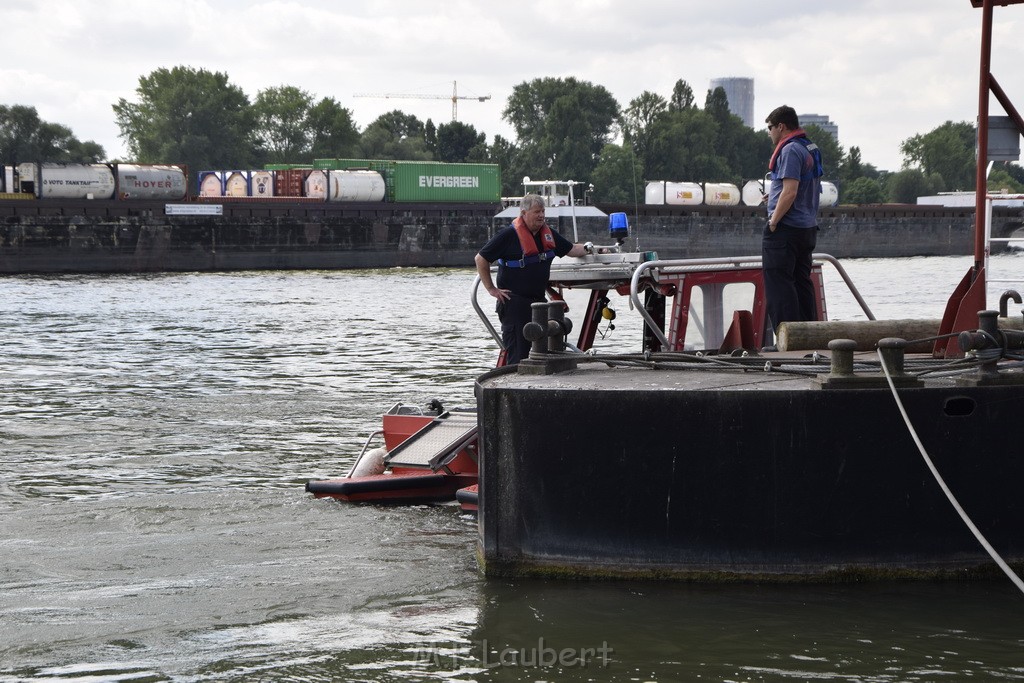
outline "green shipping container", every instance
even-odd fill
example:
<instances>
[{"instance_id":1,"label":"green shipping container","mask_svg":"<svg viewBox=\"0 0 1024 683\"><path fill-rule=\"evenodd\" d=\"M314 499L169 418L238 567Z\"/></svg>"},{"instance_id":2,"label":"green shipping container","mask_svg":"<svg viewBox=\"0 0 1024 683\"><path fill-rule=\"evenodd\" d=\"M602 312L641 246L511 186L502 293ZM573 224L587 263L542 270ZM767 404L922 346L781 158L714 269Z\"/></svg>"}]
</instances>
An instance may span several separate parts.
<instances>
[{"instance_id":1,"label":"green shipping container","mask_svg":"<svg viewBox=\"0 0 1024 683\"><path fill-rule=\"evenodd\" d=\"M499 203L501 186L499 167L493 164L480 164L398 161L393 166L391 177L384 176L388 187L388 199L397 202L468 202Z\"/></svg>"}]
</instances>

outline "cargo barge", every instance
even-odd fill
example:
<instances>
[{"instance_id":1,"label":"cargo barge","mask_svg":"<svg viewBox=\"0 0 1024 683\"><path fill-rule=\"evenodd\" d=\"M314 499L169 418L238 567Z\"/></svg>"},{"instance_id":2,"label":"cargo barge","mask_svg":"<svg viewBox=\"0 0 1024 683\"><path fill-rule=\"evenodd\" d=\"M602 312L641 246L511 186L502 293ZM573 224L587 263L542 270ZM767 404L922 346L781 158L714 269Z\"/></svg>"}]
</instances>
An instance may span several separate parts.
<instances>
[{"instance_id":1,"label":"cargo barge","mask_svg":"<svg viewBox=\"0 0 1024 683\"><path fill-rule=\"evenodd\" d=\"M756 282L752 309L734 311L721 345L701 353L686 350L675 331L689 317L688 301L678 301L694 271L689 265L668 261L643 263L632 275L629 297L656 342L640 354L602 357L567 353L558 346L556 304L534 304L535 343L516 373L496 372L479 378L476 387L479 447L479 559L486 576L630 577L722 581L752 580L797 581L992 576L1003 572L1024 592L1024 506L1019 491L1024 469L1014 425L1024 409L1024 325L1019 292L1005 291L996 310L990 310L986 297L991 199L986 193L989 95L993 92L1023 134L1024 121L990 74L993 4L1016 5L1024 0L971 0L983 9L973 266L953 289L936 333L914 340L894 331L906 325L890 320L892 332L879 338L874 321L867 333L855 323L841 328L821 319L780 325L778 348L762 348L757 335L765 330ZM719 302L721 279L697 272L697 284ZM651 301L670 293L675 300L669 317L652 313ZM704 323L718 323L725 306L705 307ZM794 343L800 339L820 339L824 332L827 345ZM931 352L911 351L923 342Z\"/></svg>"},{"instance_id":2,"label":"cargo barge","mask_svg":"<svg viewBox=\"0 0 1024 683\"><path fill-rule=\"evenodd\" d=\"M251 199L205 198L187 202L155 201L0 199L0 273L207 271L254 269L370 268L405 266L469 266L478 248L508 220L494 218L503 208L497 203L439 203L327 202L305 199ZM842 258L971 254L973 208L913 207L836 207L822 212L819 249ZM743 207L641 207L637 214L632 207L597 205L606 214L627 210L634 224L633 248L654 251L667 258L695 258L745 255L757 248L764 219L760 211ZM993 236L1008 237L1022 226L1022 210L1006 208L994 210ZM580 240L600 242L606 233L607 218L578 218ZM552 227L571 235L567 217L555 218Z\"/></svg>"}]
</instances>

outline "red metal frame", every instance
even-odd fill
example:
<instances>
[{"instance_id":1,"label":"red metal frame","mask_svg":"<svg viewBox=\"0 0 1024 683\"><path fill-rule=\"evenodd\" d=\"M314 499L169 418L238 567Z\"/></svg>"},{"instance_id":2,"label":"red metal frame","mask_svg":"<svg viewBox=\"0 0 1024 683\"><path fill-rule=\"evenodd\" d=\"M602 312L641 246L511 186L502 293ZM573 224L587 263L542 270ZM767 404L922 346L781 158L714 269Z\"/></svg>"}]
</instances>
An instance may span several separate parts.
<instances>
[{"instance_id":1,"label":"red metal frame","mask_svg":"<svg viewBox=\"0 0 1024 683\"><path fill-rule=\"evenodd\" d=\"M743 348L759 348L764 345L769 325L765 304L765 290L762 267L754 267L715 271L670 274L662 273L658 281L663 285L669 285L674 292L671 312L668 317L668 329L666 335L669 344L668 351L683 351L689 317L693 287L705 288L710 285L751 284L755 287L750 311L734 311L733 324L721 337L722 349ZM822 272L820 264L814 264L811 275L815 292L817 320L827 320ZM713 344L719 344L718 334L713 337ZM736 313L747 313L738 317Z\"/></svg>"},{"instance_id":2,"label":"red metal frame","mask_svg":"<svg viewBox=\"0 0 1024 683\"><path fill-rule=\"evenodd\" d=\"M988 151L989 131L988 127L990 94L994 94L999 103L1014 122L1019 132L1024 135L1024 120L1015 108L991 72L991 59L993 12L994 5L1006 6L1024 3L1024 0L971 0L972 6L983 9L982 22L978 106L978 121L975 214L974 265L950 296L938 333L942 335L977 328L977 312L987 308L986 293L986 277L984 267L988 247L985 241L984 219L986 215ZM932 352L935 357L957 357L963 355L955 345L951 345L944 339L936 342Z\"/></svg>"}]
</instances>

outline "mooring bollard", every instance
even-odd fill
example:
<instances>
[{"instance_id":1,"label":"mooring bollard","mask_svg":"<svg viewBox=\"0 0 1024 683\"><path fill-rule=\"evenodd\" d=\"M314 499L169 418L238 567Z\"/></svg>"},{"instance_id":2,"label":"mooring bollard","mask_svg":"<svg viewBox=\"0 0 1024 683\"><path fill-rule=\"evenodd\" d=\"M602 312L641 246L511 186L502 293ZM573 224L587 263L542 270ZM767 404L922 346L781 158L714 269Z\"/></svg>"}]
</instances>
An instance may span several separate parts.
<instances>
[{"instance_id":1,"label":"mooring bollard","mask_svg":"<svg viewBox=\"0 0 1024 683\"><path fill-rule=\"evenodd\" d=\"M565 307L562 301L532 303L531 308L532 321L524 326L523 331L524 336L531 344L531 350L528 358L522 360L519 365L519 371L531 374L546 374L576 368L577 358L567 358L564 354L566 347L566 338L572 328L571 320L565 317Z\"/></svg>"},{"instance_id":2,"label":"mooring bollard","mask_svg":"<svg viewBox=\"0 0 1024 683\"><path fill-rule=\"evenodd\" d=\"M904 368L905 350L907 345L907 341L901 338L885 338L878 341L877 345L880 353L891 376L896 377L900 377L904 375Z\"/></svg>"},{"instance_id":3,"label":"mooring bollard","mask_svg":"<svg viewBox=\"0 0 1024 683\"><path fill-rule=\"evenodd\" d=\"M828 342L828 347L831 352L830 376L835 377L849 377L853 375L853 360L854 352L857 347L857 341L849 339L835 339Z\"/></svg>"}]
</instances>

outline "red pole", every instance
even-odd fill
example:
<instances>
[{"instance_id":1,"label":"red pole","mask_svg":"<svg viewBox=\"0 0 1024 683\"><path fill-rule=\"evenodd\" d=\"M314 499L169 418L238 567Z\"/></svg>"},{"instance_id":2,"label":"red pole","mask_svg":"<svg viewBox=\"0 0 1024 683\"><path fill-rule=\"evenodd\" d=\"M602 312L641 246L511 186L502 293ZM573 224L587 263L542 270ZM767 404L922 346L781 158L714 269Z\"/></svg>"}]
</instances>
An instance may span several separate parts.
<instances>
[{"instance_id":1,"label":"red pole","mask_svg":"<svg viewBox=\"0 0 1024 683\"><path fill-rule=\"evenodd\" d=\"M978 115L976 186L975 239L975 254L974 275L979 274L984 266L985 251L984 224L986 212L987 178L988 159L987 155L988 141L989 97L991 85L991 48L993 13L993 0L984 0L981 42Z\"/></svg>"}]
</instances>

